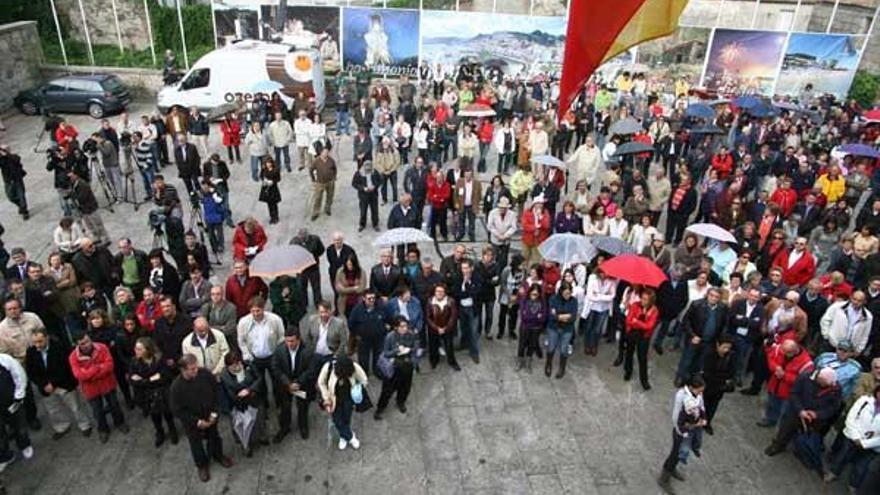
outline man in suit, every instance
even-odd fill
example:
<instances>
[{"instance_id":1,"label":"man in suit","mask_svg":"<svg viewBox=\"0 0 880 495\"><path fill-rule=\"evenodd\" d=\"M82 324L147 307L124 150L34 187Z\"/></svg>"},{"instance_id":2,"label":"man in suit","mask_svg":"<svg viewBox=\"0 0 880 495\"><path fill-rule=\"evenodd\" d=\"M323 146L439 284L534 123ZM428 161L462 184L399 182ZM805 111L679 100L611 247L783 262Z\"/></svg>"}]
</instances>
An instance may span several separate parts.
<instances>
[{"instance_id":1,"label":"man in suit","mask_svg":"<svg viewBox=\"0 0 880 495\"><path fill-rule=\"evenodd\" d=\"M354 173L351 185L357 192L360 213L359 220L359 232L363 231L366 227L367 217L367 210L370 209L370 218L373 229L379 233L378 198L378 189L381 182L381 177L379 173L373 169L373 163L368 160L363 162L359 169Z\"/></svg>"},{"instance_id":2,"label":"man in suit","mask_svg":"<svg viewBox=\"0 0 880 495\"><path fill-rule=\"evenodd\" d=\"M459 350L468 349L474 363L479 364L480 340L477 334L476 304L481 290L481 281L474 276L474 263L468 259L463 259L460 266L460 273L454 277L454 281L449 288L453 298L458 303L458 319L460 338Z\"/></svg>"},{"instance_id":3,"label":"man in suit","mask_svg":"<svg viewBox=\"0 0 880 495\"><path fill-rule=\"evenodd\" d=\"M453 200L455 211L459 213L458 231L456 234L456 241L460 241L464 237L467 224L467 234L470 242L475 242L475 221L480 209L480 202L482 198L482 192L481 183L473 177L473 170L469 168L464 171L461 178L458 179L454 186L453 195Z\"/></svg>"},{"instance_id":4,"label":"man in suit","mask_svg":"<svg viewBox=\"0 0 880 495\"><path fill-rule=\"evenodd\" d=\"M798 229L798 235L808 237L814 228L820 224L822 216L822 211L820 207L815 204L816 200L816 195L810 191L805 197L803 202L797 204L793 210L793 214L799 215L801 219Z\"/></svg>"},{"instance_id":5,"label":"man in suit","mask_svg":"<svg viewBox=\"0 0 880 495\"><path fill-rule=\"evenodd\" d=\"M356 124L359 128L363 128L368 132L374 120L374 115L373 111L370 107L366 98L361 98L358 107L354 112L353 118L354 118Z\"/></svg>"},{"instance_id":6,"label":"man in suit","mask_svg":"<svg viewBox=\"0 0 880 495\"><path fill-rule=\"evenodd\" d=\"M327 301L320 301L317 306L317 313L305 317L302 321L302 338L306 347L314 354L317 361L315 365L317 369L334 356L340 356L348 354L349 340L349 332L346 319L332 315L332 304Z\"/></svg>"},{"instance_id":7,"label":"man in suit","mask_svg":"<svg viewBox=\"0 0 880 495\"><path fill-rule=\"evenodd\" d=\"M28 279L28 268L34 263L28 259L26 251L20 247L15 247L10 252L11 259L12 263L9 267L5 268L5 278L8 280L16 279L24 281Z\"/></svg>"},{"instance_id":8,"label":"man in suit","mask_svg":"<svg viewBox=\"0 0 880 495\"><path fill-rule=\"evenodd\" d=\"M401 271L399 267L394 265L392 261L393 259L391 249L383 249L380 254L380 262L371 268L369 286L385 304L394 295L398 287L401 283Z\"/></svg>"},{"instance_id":9,"label":"man in suit","mask_svg":"<svg viewBox=\"0 0 880 495\"><path fill-rule=\"evenodd\" d=\"M688 301L688 285L684 278L684 267L676 264L669 271L669 280L663 282L658 288L656 300L660 315L661 324L659 328L653 344L654 349L658 355L663 355L663 342L667 335L676 335L679 316L686 306ZM678 346L678 339L673 339L676 343Z\"/></svg>"},{"instance_id":10,"label":"man in suit","mask_svg":"<svg viewBox=\"0 0 880 495\"><path fill-rule=\"evenodd\" d=\"M418 211L413 205L413 198L411 194L407 193L403 193L400 198L399 202L393 206L389 214L387 225L387 229L402 228L413 228L420 229L419 215ZM397 247L398 264L403 265L405 254L411 247L415 247L415 244L401 245Z\"/></svg>"},{"instance_id":11,"label":"man in suit","mask_svg":"<svg viewBox=\"0 0 880 495\"><path fill-rule=\"evenodd\" d=\"M761 292L756 288L749 288L745 299L739 299L732 304L729 311L728 332L732 336L735 352L735 374L736 386L741 387L753 346L761 341L762 337L761 329L763 324L764 310L761 300Z\"/></svg>"},{"instance_id":12,"label":"man in suit","mask_svg":"<svg viewBox=\"0 0 880 495\"><path fill-rule=\"evenodd\" d=\"M682 318L682 322L685 339L685 343L679 363L676 375L676 387L681 387L683 383L687 382L693 374L701 371L704 351L715 345L715 339L723 333L727 324L728 309L721 301L721 291L716 287L710 287L704 299L694 301Z\"/></svg>"},{"instance_id":13,"label":"man in suit","mask_svg":"<svg viewBox=\"0 0 880 495\"><path fill-rule=\"evenodd\" d=\"M326 250L326 255L328 263L328 272L334 294L334 300L336 300L337 293L334 282L337 271L342 267L344 262L348 257L356 254L353 248L344 242L343 232L337 231L332 234L332 243Z\"/></svg>"},{"instance_id":14,"label":"man in suit","mask_svg":"<svg viewBox=\"0 0 880 495\"><path fill-rule=\"evenodd\" d=\"M199 177L201 169L201 161L197 147L191 143L187 142L186 134L180 134L177 138L177 142L174 153L176 165L178 169L179 177L183 182L189 194L193 193L200 190L199 181Z\"/></svg>"},{"instance_id":15,"label":"man in suit","mask_svg":"<svg viewBox=\"0 0 880 495\"><path fill-rule=\"evenodd\" d=\"M70 431L70 416L75 418L79 429L84 436L90 436L92 429L90 419L86 408L77 390L78 382L72 373L68 359L70 350L56 340L50 338L45 329L36 329L32 336L32 345L26 350L25 367L29 378L43 398L44 405L48 413L53 430L52 439L57 441Z\"/></svg>"},{"instance_id":16,"label":"man in suit","mask_svg":"<svg viewBox=\"0 0 880 495\"><path fill-rule=\"evenodd\" d=\"M295 399L297 411L297 423L300 435L303 439L307 439L309 435L308 420L308 404L314 397L315 366L313 366L313 353L302 342L298 327L291 325L285 331L284 342L278 345L272 356L272 367L280 404L279 425L279 430L273 439L274 443L280 443L290 431L290 426L292 415L292 404Z\"/></svg>"},{"instance_id":17,"label":"man in suit","mask_svg":"<svg viewBox=\"0 0 880 495\"><path fill-rule=\"evenodd\" d=\"M407 170L404 175L404 191L412 195L413 203L416 213L416 225L420 226L422 223L423 212L427 195L427 179L430 171L425 167L424 160L420 157L415 157L414 166Z\"/></svg>"}]
</instances>

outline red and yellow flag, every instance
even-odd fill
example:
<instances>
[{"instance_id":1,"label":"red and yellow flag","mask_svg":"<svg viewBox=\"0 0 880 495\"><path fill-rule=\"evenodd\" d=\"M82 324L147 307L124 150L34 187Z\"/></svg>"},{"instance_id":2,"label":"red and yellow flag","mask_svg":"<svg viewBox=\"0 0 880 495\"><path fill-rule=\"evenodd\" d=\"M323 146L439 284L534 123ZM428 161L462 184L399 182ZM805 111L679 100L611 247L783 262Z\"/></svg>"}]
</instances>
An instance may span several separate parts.
<instances>
[{"instance_id":1,"label":"red and yellow flag","mask_svg":"<svg viewBox=\"0 0 880 495\"><path fill-rule=\"evenodd\" d=\"M599 65L641 42L669 35L677 28L679 18L689 0L602 0L571 0L560 90L560 109L568 109L583 86Z\"/></svg>"}]
</instances>

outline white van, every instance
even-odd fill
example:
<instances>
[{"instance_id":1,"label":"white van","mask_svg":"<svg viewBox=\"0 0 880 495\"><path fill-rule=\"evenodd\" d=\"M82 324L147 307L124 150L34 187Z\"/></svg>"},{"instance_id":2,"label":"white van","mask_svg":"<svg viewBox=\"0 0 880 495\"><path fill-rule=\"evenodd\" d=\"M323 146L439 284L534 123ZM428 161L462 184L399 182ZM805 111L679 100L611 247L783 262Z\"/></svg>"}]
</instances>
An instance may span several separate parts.
<instances>
[{"instance_id":1,"label":"white van","mask_svg":"<svg viewBox=\"0 0 880 495\"><path fill-rule=\"evenodd\" d=\"M264 42L255 40L243 40L210 52L198 60L179 82L160 90L157 97L157 106L163 113L173 106L191 107L195 106L217 118L240 94L247 102L253 98L254 89L270 80L281 85L278 91L289 107L295 95L302 92L308 97L314 97L319 110L323 108L325 97L321 55L314 48L302 49L286 44Z\"/></svg>"}]
</instances>

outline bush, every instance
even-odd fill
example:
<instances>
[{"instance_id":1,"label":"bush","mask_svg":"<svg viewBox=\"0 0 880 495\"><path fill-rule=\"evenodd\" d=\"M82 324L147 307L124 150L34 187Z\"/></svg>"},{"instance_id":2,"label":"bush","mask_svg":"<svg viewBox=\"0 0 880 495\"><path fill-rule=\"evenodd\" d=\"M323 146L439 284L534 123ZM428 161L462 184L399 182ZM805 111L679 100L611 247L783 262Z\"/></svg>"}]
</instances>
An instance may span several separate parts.
<instances>
[{"instance_id":1,"label":"bush","mask_svg":"<svg viewBox=\"0 0 880 495\"><path fill-rule=\"evenodd\" d=\"M874 104L880 90L880 76L861 70L856 73L849 91L849 98L854 99L864 108L871 108Z\"/></svg>"}]
</instances>

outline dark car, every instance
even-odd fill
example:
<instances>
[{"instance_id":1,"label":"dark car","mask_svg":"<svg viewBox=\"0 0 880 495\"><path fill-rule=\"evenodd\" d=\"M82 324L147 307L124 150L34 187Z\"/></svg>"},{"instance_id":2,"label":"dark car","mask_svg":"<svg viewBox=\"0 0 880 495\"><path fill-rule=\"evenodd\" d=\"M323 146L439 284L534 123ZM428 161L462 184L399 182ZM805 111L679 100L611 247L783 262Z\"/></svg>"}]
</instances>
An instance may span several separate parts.
<instances>
[{"instance_id":1,"label":"dark car","mask_svg":"<svg viewBox=\"0 0 880 495\"><path fill-rule=\"evenodd\" d=\"M131 100L129 91L115 75L95 74L93 75L69 75L54 79L37 88L20 92L14 99L15 106L23 113L29 115L50 112L87 113L97 119L102 118L105 114L124 110Z\"/></svg>"}]
</instances>

